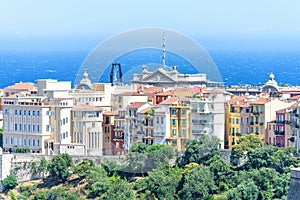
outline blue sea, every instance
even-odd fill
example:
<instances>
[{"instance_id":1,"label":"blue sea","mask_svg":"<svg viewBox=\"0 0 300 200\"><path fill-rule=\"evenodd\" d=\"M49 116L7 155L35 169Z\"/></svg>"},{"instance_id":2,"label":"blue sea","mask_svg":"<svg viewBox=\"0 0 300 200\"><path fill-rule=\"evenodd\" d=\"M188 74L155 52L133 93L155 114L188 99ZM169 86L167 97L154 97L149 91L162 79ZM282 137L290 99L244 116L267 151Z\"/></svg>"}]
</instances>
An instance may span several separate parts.
<instances>
[{"instance_id":1,"label":"blue sea","mask_svg":"<svg viewBox=\"0 0 300 200\"><path fill-rule=\"evenodd\" d=\"M271 72L275 74L275 80L279 83L287 83L293 85L300 85L300 51L207 51L216 65L221 75L223 82L227 85L249 84L254 85L263 85L268 79ZM83 62L88 55L90 51L52 51L48 52L0 52L0 72L1 76L0 89L18 82L32 82L36 83L38 79L56 79L60 81L72 81L73 86L78 72ZM161 52L156 50L137 52L127 54L115 60L121 63L123 74L130 70L135 66L139 66L144 63L157 63L161 62ZM166 57L166 62L168 66L177 65L180 73L195 73L191 67L186 67L190 64L186 60L178 56L168 53ZM96 66L99 67L104 67L107 69L98 82L109 82L110 66Z\"/></svg>"}]
</instances>

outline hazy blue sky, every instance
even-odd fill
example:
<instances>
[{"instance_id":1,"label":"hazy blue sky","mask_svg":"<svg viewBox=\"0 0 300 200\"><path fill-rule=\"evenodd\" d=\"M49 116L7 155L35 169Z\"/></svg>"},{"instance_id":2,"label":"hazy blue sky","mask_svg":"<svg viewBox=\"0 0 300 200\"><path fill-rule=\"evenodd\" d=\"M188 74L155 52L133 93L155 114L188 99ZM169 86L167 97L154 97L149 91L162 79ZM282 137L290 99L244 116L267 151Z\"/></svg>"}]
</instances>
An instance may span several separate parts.
<instances>
[{"instance_id":1,"label":"hazy blue sky","mask_svg":"<svg viewBox=\"0 0 300 200\"><path fill-rule=\"evenodd\" d=\"M136 0L19 0L0 0L0 50L61 49L91 49L98 43L111 36L127 30L145 27L159 27L171 29L181 32L195 39L207 49L237 49L242 48L275 49L300 49L300 0L253 0L249 1L233 0Z\"/></svg>"}]
</instances>

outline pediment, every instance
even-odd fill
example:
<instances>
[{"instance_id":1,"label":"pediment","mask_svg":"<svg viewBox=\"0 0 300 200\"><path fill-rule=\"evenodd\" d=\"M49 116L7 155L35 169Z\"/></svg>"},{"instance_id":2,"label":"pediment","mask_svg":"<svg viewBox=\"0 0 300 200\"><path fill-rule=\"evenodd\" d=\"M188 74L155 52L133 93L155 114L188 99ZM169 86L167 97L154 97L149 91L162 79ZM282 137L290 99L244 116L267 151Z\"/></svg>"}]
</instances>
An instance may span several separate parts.
<instances>
[{"instance_id":1,"label":"pediment","mask_svg":"<svg viewBox=\"0 0 300 200\"><path fill-rule=\"evenodd\" d=\"M142 81L149 82L162 82L175 81L172 77L160 70L156 70L156 71L151 74L150 74L144 78L143 79Z\"/></svg>"}]
</instances>

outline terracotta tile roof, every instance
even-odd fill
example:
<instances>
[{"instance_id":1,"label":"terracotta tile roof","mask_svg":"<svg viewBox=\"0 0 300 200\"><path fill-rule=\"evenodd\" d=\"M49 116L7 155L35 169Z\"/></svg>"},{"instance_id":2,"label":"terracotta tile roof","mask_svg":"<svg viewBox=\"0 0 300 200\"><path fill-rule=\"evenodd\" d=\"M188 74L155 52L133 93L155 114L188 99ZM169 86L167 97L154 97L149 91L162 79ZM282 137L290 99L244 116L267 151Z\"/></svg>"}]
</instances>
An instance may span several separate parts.
<instances>
[{"instance_id":1,"label":"terracotta tile roof","mask_svg":"<svg viewBox=\"0 0 300 200\"><path fill-rule=\"evenodd\" d=\"M157 96L173 96L174 95L174 91L172 90L168 90L170 91L161 92L163 93L158 93Z\"/></svg>"},{"instance_id":2,"label":"terracotta tile roof","mask_svg":"<svg viewBox=\"0 0 300 200\"><path fill-rule=\"evenodd\" d=\"M178 102L178 98L176 97L172 97L168 99L167 99L164 101L159 104L165 105L169 105L172 104L176 102Z\"/></svg>"},{"instance_id":3,"label":"terracotta tile roof","mask_svg":"<svg viewBox=\"0 0 300 200\"><path fill-rule=\"evenodd\" d=\"M235 96L235 97L227 101L228 104L233 105L239 105L239 104L243 105L245 100L246 100L247 97L245 96Z\"/></svg>"},{"instance_id":4,"label":"terracotta tile roof","mask_svg":"<svg viewBox=\"0 0 300 200\"><path fill-rule=\"evenodd\" d=\"M139 92L141 92L149 94L163 92L163 88L159 87L151 87L144 85L139 85L137 88L137 92L141 93Z\"/></svg>"},{"instance_id":5,"label":"terracotta tile roof","mask_svg":"<svg viewBox=\"0 0 300 200\"><path fill-rule=\"evenodd\" d=\"M295 102L290 106L293 107L298 107L299 106L299 102L297 102L299 101Z\"/></svg>"},{"instance_id":6,"label":"terracotta tile roof","mask_svg":"<svg viewBox=\"0 0 300 200\"><path fill-rule=\"evenodd\" d=\"M14 85L10 86L9 86L6 88L13 89L26 90L30 90L36 88L36 87L33 83L29 82L21 82L19 83L15 83Z\"/></svg>"},{"instance_id":7,"label":"terracotta tile roof","mask_svg":"<svg viewBox=\"0 0 300 200\"><path fill-rule=\"evenodd\" d=\"M201 93L203 89L198 86L194 86L191 90L196 93Z\"/></svg>"},{"instance_id":8,"label":"terracotta tile roof","mask_svg":"<svg viewBox=\"0 0 300 200\"><path fill-rule=\"evenodd\" d=\"M219 89L214 89L210 91L210 93L221 94L225 92Z\"/></svg>"},{"instance_id":9,"label":"terracotta tile roof","mask_svg":"<svg viewBox=\"0 0 300 200\"><path fill-rule=\"evenodd\" d=\"M258 105L263 105L271 101L271 98L260 98L257 100L248 102L251 104L254 105L260 104Z\"/></svg>"},{"instance_id":10,"label":"terracotta tile roof","mask_svg":"<svg viewBox=\"0 0 300 200\"><path fill-rule=\"evenodd\" d=\"M135 102L131 103L128 107L128 108L132 108L133 109L138 108L147 103L145 102Z\"/></svg>"}]
</instances>

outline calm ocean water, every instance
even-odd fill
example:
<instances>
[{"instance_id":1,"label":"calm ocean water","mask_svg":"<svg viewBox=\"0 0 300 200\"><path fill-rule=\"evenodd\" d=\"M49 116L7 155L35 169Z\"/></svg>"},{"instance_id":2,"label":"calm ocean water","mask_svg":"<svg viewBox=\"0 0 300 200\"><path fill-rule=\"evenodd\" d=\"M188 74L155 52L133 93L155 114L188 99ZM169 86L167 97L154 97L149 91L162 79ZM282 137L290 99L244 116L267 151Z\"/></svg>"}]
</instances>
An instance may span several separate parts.
<instances>
[{"instance_id":1,"label":"calm ocean water","mask_svg":"<svg viewBox=\"0 0 300 200\"><path fill-rule=\"evenodd\" d=\"M275 75L275 80L279 83L288 83L293 85L300 84L300 52L296 51L284 52L276 51L272 52L246 51L210 51L208 52L218 68L221 75L226 85L249 84L256 85L260 85L267 81L270 73L273 72ZM89 52L85 51L71 51L67 52L20 52L8 53L0 52L0 72L1 76L0 89L20 81L27 82L35 82L39 79L56 79L60 81L72 81L73 85L79 69ZM146 51L131 53L124 55L116 60L121 63L124 73L136 66L148 63L160 63L161 57L161 52L156 50L151 51ZM191 73L195 72L193 68L189 67L189 63L181 57L169 53L166 58L167 66L178 65L180 73ZM108 68L100 80L102 82L108 82L109 78L110 68Z\"/></svg>"}]
</instances>

